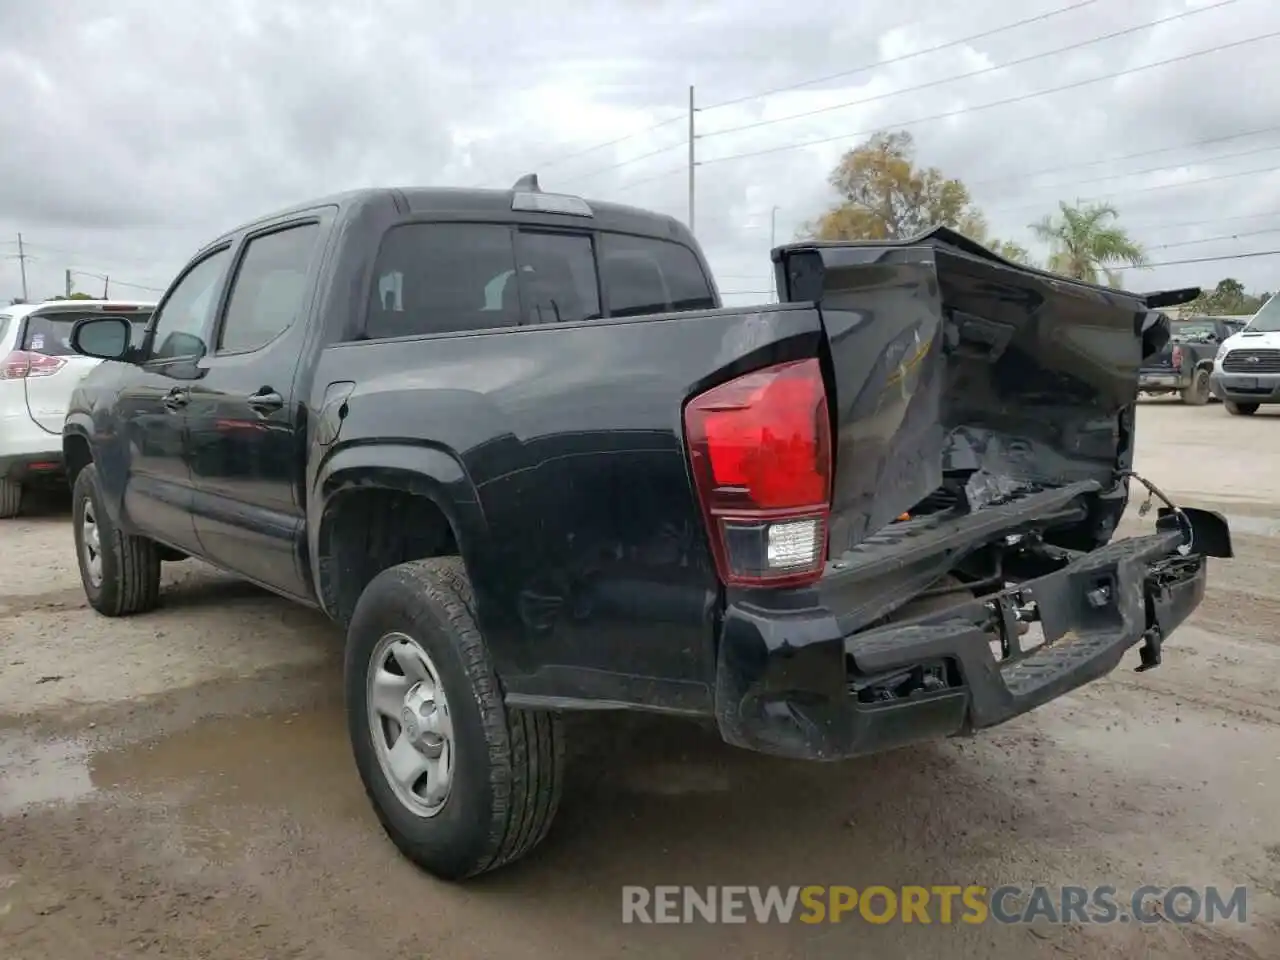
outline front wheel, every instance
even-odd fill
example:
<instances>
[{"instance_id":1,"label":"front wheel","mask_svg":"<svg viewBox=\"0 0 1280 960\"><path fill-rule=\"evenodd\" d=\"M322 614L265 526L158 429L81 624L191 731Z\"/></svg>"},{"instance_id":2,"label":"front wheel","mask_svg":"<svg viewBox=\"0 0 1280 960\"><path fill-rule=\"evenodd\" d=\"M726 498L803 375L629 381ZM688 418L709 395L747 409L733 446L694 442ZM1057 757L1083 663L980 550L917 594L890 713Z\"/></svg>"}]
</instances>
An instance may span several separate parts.
<instances>
[{"instance_id":1,"label":"front wheel","mask_svg":"<svg viewBox=\"0 0 1280 960\"><path fill-rule=\"evenodd\" d=\"M562 720L555 714L507 708L492 662L476 623L473 591L459 559L438 558L401 564L377 575L360 595L348 632L344 676L349 733L357 769L383 828L400 851L413 862L441 879L456 880L480 874L522 858L545 837L559 804L564 766Z\"/></svg>"},{"instance_id":2,"label":"front wheel","mask_svg":"<svg viewBox=\"0 0 1280 960\"><path fill-rule=\"evenodd\" d=\"M1229 401L1224 401L1224 405L1229 414L1234 415L1252 415L1256 413L1260 405L1257 403L1242 403L1227 400Z\"/></svg>"},{"instance_id":3,"label":"front wheel","mask_svg":"<svg viewBox=\"0 0 1280 960\"><path fill-rule=\"evenodd\" d=\"M1211 395L1210 373L1208 369L1200 368L1193 373L1191 384L1181 392L1182 402L1187 405L1203 405L1207 403Z\"/></svg>"},{"instance_id":4,"label":"front wheel","mask_svg":"<svg viewBox=\"0 0 1280 960\"><path fill-rule=\"evenodd\" d=\"M107 616L116 617L146 612L158 606L160 578L160 558L158 545L147 538L124 533L117 528L104 508L104 501L95 465L90 463L79 472L73 488L73 532L83 587L90 605L98 612Z\"/></svg>"}]
</instances>

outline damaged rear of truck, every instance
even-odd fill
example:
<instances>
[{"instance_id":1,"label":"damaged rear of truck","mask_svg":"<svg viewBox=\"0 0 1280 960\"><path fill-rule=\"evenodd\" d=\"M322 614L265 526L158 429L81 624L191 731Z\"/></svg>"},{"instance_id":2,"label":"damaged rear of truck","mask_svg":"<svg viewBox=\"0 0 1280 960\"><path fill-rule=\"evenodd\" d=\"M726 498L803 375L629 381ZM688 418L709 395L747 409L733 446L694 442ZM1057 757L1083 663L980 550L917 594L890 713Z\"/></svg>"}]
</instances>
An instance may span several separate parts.
<instances>
[{"instance_id":1,"label":"damaged rear of truck","mask_svg":"<svg viewBox=\"0 0 1280 960\"><path fill-rule=\"evenodd\" d=\"M1207 556L1231 556L1230 534L1220 515L1177 506L1132 472L1138 371L1142 360L1166 345L1170 324L1159 308L1192 299L1194 289L1146 296L1094 286L1010 263L952 231L939 229L908 241L798 244L773 251L781 299L817 308L823 333L814 358L779 364L694 398L685 409L686 440L726 595L717 654L715 705L720 732L731 743L785 756L832 760L994 726L1112 671L1130 648L1141 645L1139 670L1159 664L1162 643L1203 599ZM1113 540L1135 480L1162 503L1152 533ZM786 413L760 428L756 405Z\"/></svg>"}]
</instances>

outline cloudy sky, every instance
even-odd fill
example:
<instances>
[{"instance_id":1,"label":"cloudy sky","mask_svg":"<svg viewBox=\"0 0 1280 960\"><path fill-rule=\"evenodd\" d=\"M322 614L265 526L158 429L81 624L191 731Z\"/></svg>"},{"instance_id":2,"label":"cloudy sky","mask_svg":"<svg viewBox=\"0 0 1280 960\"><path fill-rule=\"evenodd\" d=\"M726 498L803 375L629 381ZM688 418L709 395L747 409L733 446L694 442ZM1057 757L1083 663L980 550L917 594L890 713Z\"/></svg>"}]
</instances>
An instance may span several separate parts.
<instances>
[{"instance_id":1,"label":"cloudy sky","mask_svg":"<svg viewBox=\"0 0 1280 960\"><path fill-rule=\"evenodd\" d=\"M1280 250L1280 35L1280 8L1266 0L1011 0L876 0L807 6L786 0L543 0L536 4L450 0L112 0L0 1L0 304L21 293L16 235L24 236L30 298L59 294L68 267L78 289L97 293L108 275L113 296L155 296L200 243L250 217L327 193L363 185L509 186L522 173L538 171L544 188L640 205L687 218L687 89L694 84L698 106L696 229L730 303L765 299L772 218L781 243L832 201L825 179L840 154L877 129L908 129L917 139L919 159L967 182L998 235L1032 245L1026 226L1063 199L1107 198L1158 263ZM1163 266L1125 276L1132 289L1212 283L1234 275L1252 289L1280 289L1280 255Z\"/></svg>"}]
</instances>

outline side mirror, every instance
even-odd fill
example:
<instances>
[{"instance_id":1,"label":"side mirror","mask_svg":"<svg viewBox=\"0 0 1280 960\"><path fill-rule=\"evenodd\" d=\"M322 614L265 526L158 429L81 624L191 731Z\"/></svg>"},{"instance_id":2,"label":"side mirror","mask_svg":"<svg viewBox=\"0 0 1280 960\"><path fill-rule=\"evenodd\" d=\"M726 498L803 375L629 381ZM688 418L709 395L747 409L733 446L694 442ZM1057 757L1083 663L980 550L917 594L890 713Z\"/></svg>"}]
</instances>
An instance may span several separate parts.
<instances>
[{"instance_id":1,"label":"side mirror","mask_svg":"<svg viewBox=\"0 0 1280 960\"><path fill-rule=\"evenodd\" d=\"M131 343L132 325L128 320L121 317L102 316L83 319L75 324L71 333L70 342L72 350L81 355L106 360L120 360L129 353Z\"/></svg>"}]
</instances>

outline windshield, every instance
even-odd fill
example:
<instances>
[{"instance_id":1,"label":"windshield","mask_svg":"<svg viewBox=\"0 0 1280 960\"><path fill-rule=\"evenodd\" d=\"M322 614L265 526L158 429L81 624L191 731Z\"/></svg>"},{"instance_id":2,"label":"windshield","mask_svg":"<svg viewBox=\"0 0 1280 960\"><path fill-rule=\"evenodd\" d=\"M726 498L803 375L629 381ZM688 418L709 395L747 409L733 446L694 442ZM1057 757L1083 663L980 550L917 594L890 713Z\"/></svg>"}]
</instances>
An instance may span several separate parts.
<instances>
[{"instance_id":1,"label":"windshield","mask_svg":"<svg viewBox=\"0 0 1280 960\"><path fill-rule=\"evenodd\" d=\"M1215 325L1212 320L1202 319L1203 320L1175 321L1171 324L1171 331L1174 339L1185 340L1203 339L1216 335Z\"/></svg>"},{"instance_id":2,"label":"windshield","mask_svg":"<svg viewBox=\"0 0 1280 960\"><path fill-rule=\"evenodd\" d=\"M1258 312L1248 324L1246 330L1253 332L1275 332L1280 331L1280 293L1270 299Z\"/></svg>"}]
</instances>

